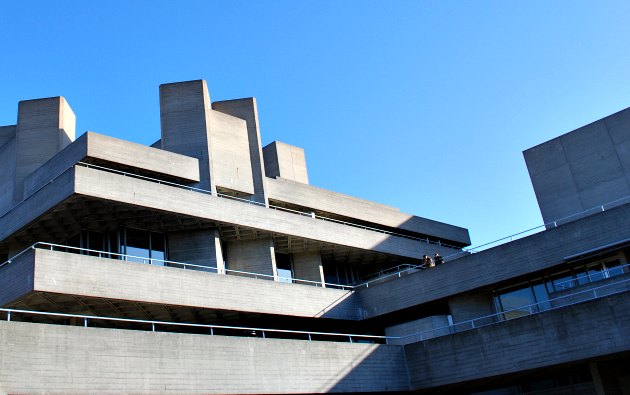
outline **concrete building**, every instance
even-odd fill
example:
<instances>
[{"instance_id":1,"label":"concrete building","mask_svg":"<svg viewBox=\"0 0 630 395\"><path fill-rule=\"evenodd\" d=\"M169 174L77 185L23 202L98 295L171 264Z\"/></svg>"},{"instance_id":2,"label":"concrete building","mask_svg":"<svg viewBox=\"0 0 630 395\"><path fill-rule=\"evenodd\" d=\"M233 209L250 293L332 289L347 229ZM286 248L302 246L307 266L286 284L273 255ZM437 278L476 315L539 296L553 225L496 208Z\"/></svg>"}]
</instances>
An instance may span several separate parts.
<instances>
[{"instance_id":1,"label":"concrete building","mask_svg":"<svg viewBox=\"0 0 630 395\"><path fill-rule=\"evenodd\" d=\"M279 141L262 148L256 100L252 98L212 102L204 80L161 85L160 90L161 138L149 147L89 132L75 138L75 115L63 97L19 102L17 123L0 129L0 393L132 393L136 394L229 393L347 393L630 394L630 282L628 263L630 238L630 110L626 110L524 152L546 226L541 232L473 254L467 229L402 212L398 209L309 185L305 150ZM434 267L423 266L423 256L439 253L446 261Z\"/></svg>"}]
</instances>

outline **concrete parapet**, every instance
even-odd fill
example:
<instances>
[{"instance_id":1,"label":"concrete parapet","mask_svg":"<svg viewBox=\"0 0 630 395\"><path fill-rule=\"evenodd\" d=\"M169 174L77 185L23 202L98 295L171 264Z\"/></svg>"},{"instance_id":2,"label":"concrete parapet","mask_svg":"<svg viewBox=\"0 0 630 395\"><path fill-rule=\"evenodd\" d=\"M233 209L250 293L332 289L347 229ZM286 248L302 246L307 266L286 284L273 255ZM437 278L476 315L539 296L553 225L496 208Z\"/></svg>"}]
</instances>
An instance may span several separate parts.
<instances>
[{"instance_id":1,"label":"concrete parapet","mask_svg":"<svg viewBox=\"0 0 630 395\"><path fill-rule=\"evenodd\" d=\"M352 291L276 282L172 267L166 267L41 249L37 249L0 269L0 301L5 305L32 292L44 292L66 295L73 295L115 300L190 307L303 317L317 317L350 320L359 320L359 304Z\"/></svg>"},{"instance_id":2,"label":"concrete parapet","mask_svg":"<svg viewBox=\"0 0 630 395\"><path fill-rule=\"evenodd\" d=\"M555 366L630 351L630 338L626 335L630 327L630 293L626 293L520 318L455 334L406 345L405 352L408 363L412 390L426 389L500 376L505 379L511 374L521 374L525 371Z\"/></svg>"},{"instance_id":3,"label":"concrete parapet","mask_svg":"<svg viewBox=\"0 0 630 395\"><path fill-rule=\"evenodd\" d=\"M268 178L266 182L267 188L267 195L270 200L287 203L315 210L319 210L349 218L354 218L363 221L431 236L445 240L449 240L466 245L470 245L470 238L467 229L403 213L398 209L362 199L289 180L281 178L272 180Z\"/></svg>"},{"instance_id":4,"label":"concrete parapet","mask_svg":"<svg viewBox=\"0 0 630 395\"><path fill-rule=\"evenodd\" d=\"M181 182L199 182L199 169L197 159L142 145L91 132L86 132L76 140L48 161L24 180L24 188L25 196L29 195L45 184L76 163L88 159L95 159L100 163L105 162L104 166L111 162L115 166L131 167L135 169L142 170L155 177L165 176L170 179L175 179Z\"/></svg>"},{"instance_id":5,"label":"concrete parapet","mask_svg":"<svg viewBox=\"0 0 630 395\"><path fill-rule=\"evenodd\" d=\"M235 394L355 393L409 390L409 384L403 350L400 346L334 342L230 337L105 329L0 321L0 344L4 345L0 358L0 390L11 393L47 394L54 393L215 394Z\"/></svg>"},{"instance_id":6,"label":"concrete parapet","mask_svg":"<svg viewBox=\"0 0 630 395\"><path fill-rule=\"evenodd\" d=\"M448 316L444 315L439 315L435 316L431 316L411 321L385 328L385 335L393 337L402 337L399 339L390 339L387 344L398 345L404 345L409 344L439 336L442 336L450 333Z\"/></svg>"}]
</instances>

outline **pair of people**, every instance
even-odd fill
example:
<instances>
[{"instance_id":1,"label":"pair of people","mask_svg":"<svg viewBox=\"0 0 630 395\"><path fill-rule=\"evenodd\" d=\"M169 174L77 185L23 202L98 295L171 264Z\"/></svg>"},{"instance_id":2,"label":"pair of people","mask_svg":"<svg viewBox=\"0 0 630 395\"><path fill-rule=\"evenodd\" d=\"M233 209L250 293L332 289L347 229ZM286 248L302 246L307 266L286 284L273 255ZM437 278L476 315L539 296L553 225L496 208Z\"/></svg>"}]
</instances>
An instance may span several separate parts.
<instances>
[{"instance_id":1,"label":"pair of people","mask_svg":"<svg viewBox=\"0 0 630 395\"><path fill-rule=\"evenodd\" d=\"M444 263L443 257L437 253L436 252L433 258L431 256L425 255L423 257L423 262L422 267L427 268L431 268L441 264Z\"/></svg>"}]
</instances>

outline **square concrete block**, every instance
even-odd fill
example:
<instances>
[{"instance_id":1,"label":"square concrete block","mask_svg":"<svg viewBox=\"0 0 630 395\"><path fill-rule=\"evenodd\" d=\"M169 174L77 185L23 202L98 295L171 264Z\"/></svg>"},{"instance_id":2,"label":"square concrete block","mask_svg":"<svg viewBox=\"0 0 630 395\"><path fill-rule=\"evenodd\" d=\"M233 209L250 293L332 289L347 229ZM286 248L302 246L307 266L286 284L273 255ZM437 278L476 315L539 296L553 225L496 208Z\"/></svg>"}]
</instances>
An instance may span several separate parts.
<instances>
[{"instance_id":1,"label":"square concrete block","mask_svg":"<svg viewBox=\"0 0 630 395\"><path fill-rule=\"evenodd\" d=\"M545 205L558 199L573 195L577 197L578 191L573 180L573 176L570 168L568 164L555 168L549 170L536 176L532 177L532 182L540 205Z\"/></svg>"}]
</instances>

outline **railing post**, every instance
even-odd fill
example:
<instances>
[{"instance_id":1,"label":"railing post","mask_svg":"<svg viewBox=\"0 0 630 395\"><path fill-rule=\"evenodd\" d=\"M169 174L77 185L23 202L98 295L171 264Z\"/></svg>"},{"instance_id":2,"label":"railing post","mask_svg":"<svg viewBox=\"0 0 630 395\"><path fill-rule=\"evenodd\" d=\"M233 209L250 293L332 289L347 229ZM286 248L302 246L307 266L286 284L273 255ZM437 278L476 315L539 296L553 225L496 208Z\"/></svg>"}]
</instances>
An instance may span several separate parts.
<instances>
[{"instance_id":1,"label":"railing post","mask_svg":"<svg viewBox=\"0 0 630 395\"><path fill-rule=\"evenodd\" d=\"M11 320L11 311L8 311L7 314L7 321L10 322Z\"/></svg>"},{"instance_id":2,"label":"railing post","mask_svg":"<svg viewBox=\"0 0 630 395\"><path fill-rule=\"evenodd\" d=\"M155 323L152 323L152 332L155 332Z\"/></svg>"},{"instance_id":3,"label":"railing post","mask_svg":"<svg viewBox=\"0 0 630 395\"><path fill-rule=\"evenodd\" d=\"M265 331L262 331L262 336L264 340L266 337Z\"/></svg>"},{"instance_id":4,"label":"railing post","mask_svg":"<svg viewBox=\"0 0 630 395\"><path fill-rule=\"evenodd\" d=\"M353 342L352 336L348 336L349 338L350 343L354 343Z\"/></svg>"},{"instance_id":5,"label":"railing post","mask_svg":"<svg viewBox=\"0 0 630 395\"><path fill-rule=\"evenodd\" d=\"M310 333L308 333L308 340L311 341L312 341L312 338Z\"/></svg>"},{"instance_id":6,"label":"railing post","mask_svg":"<svg viewBox=\"0 0 630 395\"><path fill-rule=\"evenodd\" d=\"M84 327L88 327L88 318L86 317L84 317Z\"/></svg>"},{"instance_id":7,"label":"railing post","mask_svg":"<svg viewBox=\"0 0 630 395\"><path fill-rule=\"evenodd\" d=\"M214 335L213 328L214 327L210 327L210 335Z\"/></svg>"}]
</instances>

